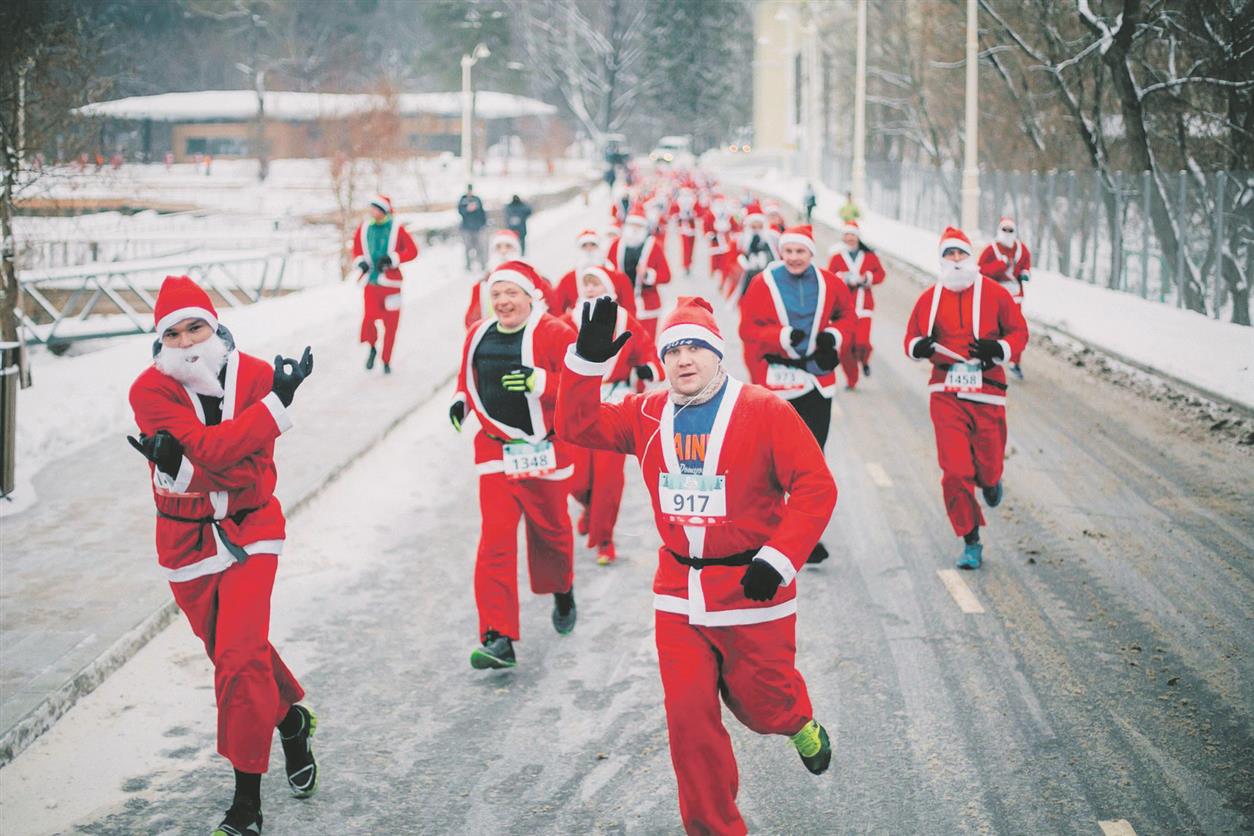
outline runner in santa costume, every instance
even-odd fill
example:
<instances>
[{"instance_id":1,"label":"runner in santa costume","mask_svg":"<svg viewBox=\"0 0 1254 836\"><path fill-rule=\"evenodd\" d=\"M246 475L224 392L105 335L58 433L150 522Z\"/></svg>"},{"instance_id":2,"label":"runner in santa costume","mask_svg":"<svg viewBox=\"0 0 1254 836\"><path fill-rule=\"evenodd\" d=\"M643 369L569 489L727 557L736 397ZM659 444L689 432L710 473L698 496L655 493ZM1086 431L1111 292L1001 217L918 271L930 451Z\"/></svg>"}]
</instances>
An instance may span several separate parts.
<instances>
[{"instance_id":1,"label":"runner in santa costume","mask_svg":"<svg viewBox=\"0 0 1254 836\"><path fill-rule=\"evenodd\" d=\"M844 345L841 354L841 367L846 377L848 390L855 389L860 373L870 377L869 359L872 353L871 338L871 320L874 303L872 287L885 280L885 272L877 255L862 241L860 229L856 221L849 221L844 224L841 243L831 248L828 270L845 283L853 297L856 322L849 342Z\"/></svg>"},{"instance_id":2,"label":"runner in santa costume","mask_svg":"<svg viewBox=\"0 0 1254 836\"><path fill-rule=\"evenodd\" d=\"M825 729L814 720L805 682L795 667L796 576L828 523L836 500L836 488L821 452L798 415L768 391L729 377L722 365L723 341L707 300L682 296L658 336L669 387L627 396L622 403L602 402L599 388L628 336L616 333L617 311L610 300L599 300L590 313L585 309L577 343L567 352L557 411L559 433L574 443L637 456L663 544L655 577L655 631L671 749L684 827L691 834L744 834L747 830L736 806L737 764L721 714L720 697L744 725L759 733L789 735L810 772L821 774L831 762L831 744Z\"/></svg>"},{"instance_id":3,"label":"runner in santa costume","mask_svg":"<svg viewBox=\"0 0 1254 836\"><path fill-rule=\"evenodd\" d=\"M587 546L597 549L597 560L600 565L610 565L617 559L613 537L625 481L624 472L625 456L619 452L571 446L576 466L570 493L584 507L577 524L577 532L587 537ZM633 334L603 377L602 398L608 402L620 402L628 392L636 391L638 381L660 381L663 375L655 347L636 318L620 305L614 336L627 332ZM581 326L583 310L599 298L606 297L618 303L617 291L604 268L593 266L581 270L582 298L577 306L561 318L577 330Z\"/></svg>"},{"instance_id":4,"label":"runner in santa costume","mask_svg":"<svg viewBox=\"0 0 1254 836\"><path fill-rule=\"evenodd\" d=\"M285 535L285 517L274 492L277 476L274 460L274 440L292 425L288 410L297 387L312 371L313 359L309 347L299 362L276 356L274 365L236 350L232 335L220 324L208 295L187 276L165 278L154 309L156 332L153 363L133 382L128 396L141 435L128 441L149 460L156 518L156 555L177 603L214 664L218 750L235 768L236 786L233 804L214 834L261 832L260 779L267 768L275 727L280 731L289 788L300 799L313 794L317 784L317 768L309 742L317 723L313 711L298 703L305 693L268 640L270 596Z\"/></svg>"},{"instance_id":5,"label":"runner in santa costume","mask_svg":"<svg viewBox=\"0 0 1254 836\"><path fill-rule=\"evenodd\" d=\"M697 195L690 183L683 186L678 190L669 210L669 216L674 220L681 245L681 259L685 275L690 275L699 221Z\"/></svg>"},{"instance_id":6,"label":"runner in santa costume","mask_svg":"<svg viewBox=\"0 0 1254 836\"><path fill-rule=\"evenodd\" d=\"M724 195L714 194L702 220L706 233L710 263L710 276L721 286L726 277L735 269L736 250L735 245L735 236L739 229L739 224L732 215L731 207Z\"/></svg>"},{"instance_id":7,"label":"runner in santa costume","mask_svg":"<svg viewBox=\"0 0 1254 836\"><path fill-rule=\"evenodd\" d=\"M579 278L580 272L590 267L603 267L612 282L616 299L633 317L636 311L636 301L631 280L622 272L604 267L605 261L600 242L600 237L596 231L591 229L585 229L579 232L576 241L578 248L575 267L561 277L555 287L553 295L553 306L549 312L559 316L569 311L577 305L582 297Z\"/></svg>"},{"instance_id":8,"label":"runner in santa costume","mask_svg":"<svg viewBox=\"0 0 1254 836\"><path fill-rule=\"evenodd\" d=\"M521 240L513 230L498 230L491 235L489 242L488 257L489 269L487 274L472 287L472 291L464 318L465 327L469 330L477 323L492 316L492 304L486 289L492 270L509 261L519 261L529 266L534 271L529 262L523 260L521 254ZM536 280L543 297L543 303L548 311L557 312L556 299L553 288L548 280L536 273Z\"/></svg>"},{"instance_id":9,"label":"runner in santa costume","mask_svg":"<svg viewBox=\"0 0 1254 836\"><path fill-rule=\"evenodd\" d=\"M978 485L989 508L999 504L1002 497L1002 474L1007 428L1005 410L1007 387L1004 365L1018 359L1028 340L1028 330L1019 307L1000 284L981 275L968 238L959 228L947 227L940 242L940 272L937 284L921 293L908 320L904 347L910 358L930 360L933 365L929 386L931 414L942 476L941 485L947 512L955 533L964 539L964 552L957 562L958 568L977 569L983 561L978 529L985 521L974 491Z\"/></svg>"},{"instance_id":10,"label":"runner in santa costume","mask_svg":"<svg viewBox=\"0 0 1254 836\"><path fill-rule=\"evenodd\" d=\"M738 264L741 276L734 295L742 296L752 278L778 259L777 245L778 235L768 228L765 214L757 204L753 203L746 208L744 227L738 238Z\"/></svg>"},{"instance_id":11,"label":"runner in santa costume","mask_svg":"<svg viewBox=\"0 0 1254 836\"><path fill-rule=\"evenodd\" d=\"M1019 241L1015 222L1011 216L1004 216L999 219L998 230L994 241L981 252L978 264L981 273L997 282L1010 293L1016 304L1022 304L1024 294L1023 283L1030 280L1031 255L1026 245ZM1011 372L1020 380L1023 376L1018 361L1007 365Z\"/></svg>"},{"instance_id":12,"label":"runner in santa costume","mask_svg":"<svg viewBox=\"0 0 1254 836\"><path fill-rule=\"evenodd\" d=\"M636 316L651 339L656 334L657 320L661 311L661 298L657 286L670 282L670 270L662 247L657 244L657 239L648 233L648 222L642 209L635 208L628 216L621 236L610 245L606 261L608 266L627 275L632 282L636 299Z\"/></svg>"},{"instance_id":13,"label":"runner in santa costume","mask_svg":"<svg viewBox=\"0 0 1254 836\"><path fill-rule=\"evenodd\" d=\"M554 595L553 625L561 635L573 631L576 616L573 588L573 538L567 504L572 464L569 445L554 435L553 413L564 353L576 334L569 325L545 313L538 275L526 262L509 261L494 269L486 281L494 315L475 324L465 340L455 401L450 408L450 420L459 433L469 408L474 410L481 428L474 438L474 455L479 477L481 531L475 566L475 589L481 645L470 655L474 668L514 667L513 644L520 636L517 578L517 531L520 518L525 522L528 566L532 592Z\"/></svg>"},{"instance_id":14,"label":"runner in santa costume","mask_svg":"<svg viewBox=\"0 0 1254 836\"><path fill-rule=\"evenodd\" d=\"M370 219L360 224L353 237L352 254L364 285L364 309L359 341L370 345L365 365L367 370L373 368L377 355L377 323L382 322L384 330L382 353L383 371L388 375L400 317L403 276L398 265L415 259L419 250L407 230L394 217L390 197L376 194L369 203Z\"/></svg>"}]
</instances>

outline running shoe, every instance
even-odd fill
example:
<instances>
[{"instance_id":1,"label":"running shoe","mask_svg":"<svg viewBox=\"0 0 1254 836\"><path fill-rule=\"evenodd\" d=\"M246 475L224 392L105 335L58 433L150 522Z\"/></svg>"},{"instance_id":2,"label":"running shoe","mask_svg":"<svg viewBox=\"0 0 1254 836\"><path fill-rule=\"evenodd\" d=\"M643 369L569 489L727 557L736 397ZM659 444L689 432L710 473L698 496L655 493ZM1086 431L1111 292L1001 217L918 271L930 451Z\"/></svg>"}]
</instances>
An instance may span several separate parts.
<instances>
[{"instance_id":1,"label":"running shoe","mask_svg":"<svg viewBox=\"0 0 1254 836\"><path fill-rule=\"evenodd\" d=\"M597 557L597 561L599 565L604 566L612 565L616 560L616 550L613 542L602 543L598 548Z\"/></svg>"},{"instance_id":2,"label":"running shoe","mask_svg":"<svg viewBox=\"0 0 1254 836\"><path fill-rule=\"evenodd\" d=\"M285 770L290 791L294 797L303 799L311 796L315 793L318 783L318 769L310 741L316 731L318 719L316 714L307 706L298 704L292 707L302 715L303 721L301 730L289 737L280 734L281 743L285 754Z\"/></svg>"},{"instance_id":3,"label":"running shoe","mask_svg":"<svg viewBox=\"0 0 1254 836\"><path fill-rule=\"evenodd\" d=\"M830 764L832 756L832 748L830 738L824 727L812 719L799 731L789 738L796 748L803 763L812 774L818 775L826 771Z\"/></svg>"},{"instance_id":4,"label":"running shoe","mask_svg":"<svg viewBox=\"0 0 1254 836\"><path fill-rule=\"evenodd\" d=\"M474 650L471 655L470 662L472 667L478 669L490 669L511 668L517 666L511 640L494 631L489 631L484 640L482 645Z\"/></svg>"},{"instance_id":5,"label":"running shoe","mask_svg":"<svg viewBox=\"0 0 1254 836\"><path fill-rule=\"evenodd\" d=\"M999 480L994 486L981 488L981 492L988 507L997 507L1002 500L1003 494L1002 482Z\"/></svg>"},{"instance_id":6,"label":"running shoe","mask_svg":"<svg viewBox=\"0 0 1254 836\"><path fill-rule=\"evenodd\" d=\"M982 544L979 543L965 544L962 556L956 563L957 568L971 570L979 569L982 564Z\"/></svg>"},{"instance_id":7,"label":"running shoe","mask_svg":"<svg viewBox=\"0 0 1254 836\"><path fill-rule=\"evenodd\" d=\"M256 836L262 832L262 813L250 803L237 800L227 812L223 820L212 833L211 836Z\"/></svg>"},{"instance_id":8,"label":"running shoe","mask_svg":"<svg viewBox=\"0 0 1254 836\"><path fill-rule=\"evenodd\" d=\"M562 635L569 635L573 630L576 623L576 607L573 589L565 593L554 593L554 607L552 611L552 623L557 632Z\"/></svg>"}]
</instances>

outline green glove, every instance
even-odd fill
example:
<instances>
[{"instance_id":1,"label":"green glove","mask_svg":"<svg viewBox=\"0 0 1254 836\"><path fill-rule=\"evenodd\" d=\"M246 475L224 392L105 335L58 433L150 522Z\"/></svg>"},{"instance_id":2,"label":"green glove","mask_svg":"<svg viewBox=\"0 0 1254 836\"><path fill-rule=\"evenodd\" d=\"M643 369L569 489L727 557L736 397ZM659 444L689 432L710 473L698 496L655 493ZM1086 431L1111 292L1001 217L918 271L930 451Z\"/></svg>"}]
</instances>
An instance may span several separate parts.
<instances>
[{"instance_id":1,"label":"green glove","mask_svg":"<svg viewBox=\"0 0 1254 836\"><path fill-rule=\"evenodd\" d=\"M502 376L501 381L503 388L510 392L530 392L534 391L536 380L536 373L533 368L523 366Z\"/></svg>"}]
</instances>

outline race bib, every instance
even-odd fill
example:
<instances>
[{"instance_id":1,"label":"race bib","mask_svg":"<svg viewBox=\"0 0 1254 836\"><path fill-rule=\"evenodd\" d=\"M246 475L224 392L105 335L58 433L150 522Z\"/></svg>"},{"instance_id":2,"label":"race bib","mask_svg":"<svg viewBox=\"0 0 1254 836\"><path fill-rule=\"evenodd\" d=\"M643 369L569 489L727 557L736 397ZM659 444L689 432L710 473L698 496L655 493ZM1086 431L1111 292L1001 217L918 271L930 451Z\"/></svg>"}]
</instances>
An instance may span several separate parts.
<instances>
[{"instance_id":1,"label":"race bib","mask_svg":"<svg viewBox=\"0 0 1254 836\"><path fill-rule=\"evenodd\" d=\"M808 373L801 369L790 366L775 364L767 364L766 387L775 390L798 390L807 388L810 382Z\"/></svg>"},{"instance_id":2,"label":"race bib","mask_svg":"<svg viewBox=\"0 0 1254 836\"><path fill-rule=\"evenodd\" d=\"M536 444L521 442L512 442L503 445L504 475L510 479L539 478L557 469L556 451L551 441L543 441Z\"/></svg>"},{"instance_id":3,"label":"race bib","mask_svg":"<svg viewBox=\"0 0 1254 836\"><path fill-rule=\"evenodd\" d=\"M981 364L977 361L969 362L954 363L947 371L944 386L944 392L979 392L983 387Z\"/></svg>"},{"instance_id":4,"label":"race bib","mask_svg":"<svg viewBox=\"0 0 1254 836\"><path fill-rule=\"evenodd\" d=\"M615 381L617 382L603 383L601 387L601 401L604 403L610 403L614 404L621 403L624 399L632 390L627 381Z\"/></svg>"},{"instance_id":5,"label":"race bib","mask_svg":"<svg viewBox=\"0 0 1254 836\"><path fill-rule=\"evenodd\" d=\"M704 526L727 524L726 495L726 477L722 475L714 476L661 472L659 476L659 501L664 519L669 523L691 526Z\"/></svg>"}]
</instances>

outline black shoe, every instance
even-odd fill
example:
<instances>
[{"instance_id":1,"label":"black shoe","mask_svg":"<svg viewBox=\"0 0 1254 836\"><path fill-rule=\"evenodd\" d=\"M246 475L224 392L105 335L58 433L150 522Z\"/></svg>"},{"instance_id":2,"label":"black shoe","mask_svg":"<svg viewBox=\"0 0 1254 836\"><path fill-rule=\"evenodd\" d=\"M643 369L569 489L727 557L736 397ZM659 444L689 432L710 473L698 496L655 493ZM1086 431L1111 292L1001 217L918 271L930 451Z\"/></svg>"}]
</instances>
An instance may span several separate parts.
<instances>
[{"instance_id":1,"label":"black shoe","mask_svg":"<svg viewBox=\"0 0 1254 836\"><path fill-rule=\"evenodd\" d=\"M392 370L389 363L385 362L383 364L383 373L386 375L390 375L392 372Z\"/></svg>"},{"instance_id":2,"label":"black shoe","mask_svg":"<svg viewBox=\"0 0 1254 836\"><path fill-rule=\"evenodd\" d=\"M998 506L1002 500L1003 494L1002 482L999 480L996 484L990 487L981 488L982 494L988 507L992 508Z\"/></svg>"},{"instance_id":3,"label":"black shoe","mask_svg":"<svg viewBox=\"0 0 1254 836\"><path fill-rule=\"evenodd\" d=\"M866 377L871 376L871 370L869 364L864 363L861 367L862 375Z\"/></svg>"},{"instance_id":4,"label":"black shoe","mask_svg":"<svg viewBox=\"0 0 1254 836\"><path fill-rule=\"evenodd\" d=\"M482 646L475 649L471 655L470 662L472 667L478 669L491 669L508 668L516 666L515 656L511 640L494 631L489 631L484 640Z\"/></svg>"},{"instance_id":5,"label":"black shoe","mask_svg":"<svg viewBox=\"0 0 1254 836\"><path fill-rule=\"evenodd\" d=\"M1019 364L1015 363L1016 364L1009 364L1009 368L1014 377L1019 380L1023 380L1024 376Z\"/></svg>"},{"instance_id":6,"label":"black shoe","mask_svg":"<svg viewBox=\"0 0 1254 836\"><path fill-rule=\"evenodd\" d=\"M318 719L315 713L305 705L296 705L292 707L304 717L301 730L290 737L284 737L280 732L280 737L285 756L285 769L289 788L295 798L308 798L315 793L318 783L318 769L310 741L316 731Z\"/></svg>"},{"instance_id":7,"label":"black shoe","mask_svg":"<svg viewBox=\"0 0 1254 836\"><path fill-rule=\"evenodd\" d=\"M818 542L807 559L807 564L817 564L822 562L829 557L829 553L824 544L821 542Z\"/></svg>"},{"instance_id":8,"label":"black shoe","mask_svg":"<svg viewBox=\"0 0 1254 836\"><path fill-rule=\"evenodd\" d=\"M576 607L573 589L565 593L554 593L554 607L552 613L552 623L558 633L562 635L570 634L574 629L576 622Z\"/></svg>"},{"instance_id":9,"label":"black shoe","mask_svg":"<svg viewBox=\"0 0 1254 836\"><path fill-rule=\"evenodd\" d=\"M237 800L227 812L223 820L212 833L211 836L255 836L262 833L262 813L250 803Z\"/></svg>"},{"instance_id":10,"label":"black shoe","mask_svg":"<svg viewBox=\"0 0 1254 836\"><path fill-rule=\"evenodd\" d=\"M828 770L832 757L832 748L830 739L826 729L816 721L811 720L797 733L790 738L797 750L803 763L812 774L818 775ZM803 754L809 750L809 755Z\"/></svg>"},{"instance_id":11,"label":"black shoe","mask_svg":"<svg viewBox=\"0 0 1254 836\"><path fill-rule=\"evenodd\" d=\"M370 348L367 359L364 367L368 370L373 369L377 353L376 347L372 345Z\"/></svg>"}]
</instances>

